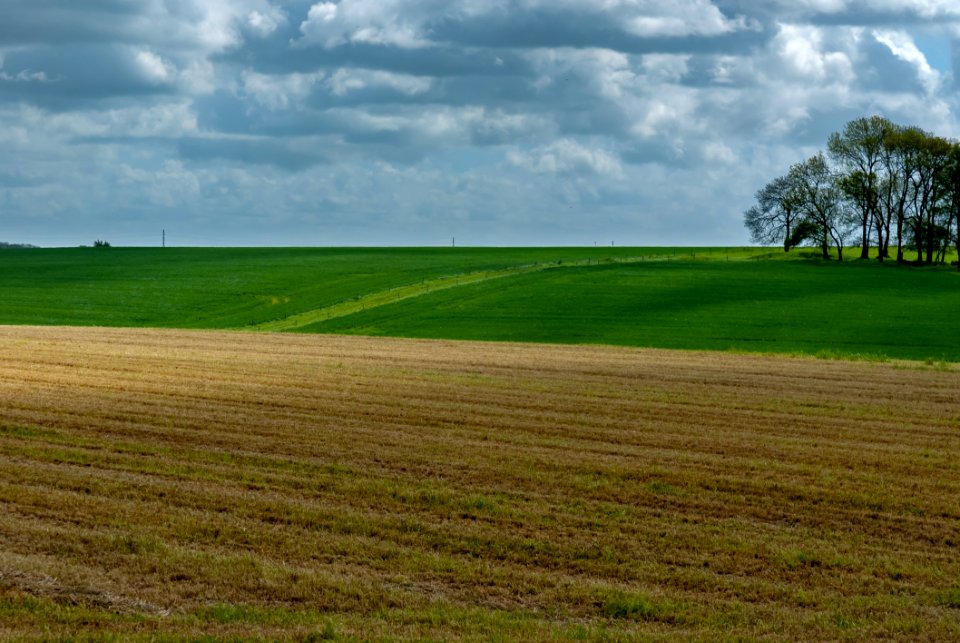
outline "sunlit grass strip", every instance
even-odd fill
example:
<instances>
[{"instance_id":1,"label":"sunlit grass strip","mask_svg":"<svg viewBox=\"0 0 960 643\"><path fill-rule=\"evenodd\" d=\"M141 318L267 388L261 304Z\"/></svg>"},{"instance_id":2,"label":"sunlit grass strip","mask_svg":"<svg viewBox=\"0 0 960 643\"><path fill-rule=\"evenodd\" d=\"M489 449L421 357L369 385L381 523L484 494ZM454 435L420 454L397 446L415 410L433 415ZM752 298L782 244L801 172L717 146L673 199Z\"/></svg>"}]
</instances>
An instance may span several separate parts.
<instances>
[{"instance_id":1,"label":"sunlit grass strip","mask_svg":"<svg viewBox=\"0 0 960 643\"><path fill-rule=\"evenodd\" d=\"M647 262L677 260L697 260L697 254L695 250L683 254L659 254L630 257L607 257L600 259L562 260L515 266L499 270L477 271L443 276L424 280L418 283L395 287L385 290L357 296L349 300L318 309L295 314L284 318L243 327L248 330L269 331L286 331L300 328L416 297L447 289L508 277L563 268L570 268L604 264L631 264ZM719 253L714 250L700 252L700 260L729 260L731 252ZM745 253L735 249L732 255L735 261L743 261L760 255L753 251Z\"/></svg>"}]
</instances>

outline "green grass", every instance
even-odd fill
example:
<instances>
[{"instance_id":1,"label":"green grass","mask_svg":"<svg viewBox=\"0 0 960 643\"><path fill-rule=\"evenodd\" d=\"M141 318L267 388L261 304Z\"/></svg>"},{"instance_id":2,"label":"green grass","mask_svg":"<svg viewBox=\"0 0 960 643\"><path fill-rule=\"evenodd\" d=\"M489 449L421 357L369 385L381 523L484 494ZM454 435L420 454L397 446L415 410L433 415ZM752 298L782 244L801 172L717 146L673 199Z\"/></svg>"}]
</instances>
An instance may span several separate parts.
<instances>
[{"instance_id":1,"label":"green grass","mask_svg":"<svg viewBox=\"0 0 960 643\"><path fill-rule=\"evenodd\" d=\"M710 263L680 261L621 265L604 265L530 274L442 291L305 327L303 331L462 339L611 344L682 349L735 350L755 352L791 352L836 357L960 360L960 335L956 332L960 304L960 277L954 272L857 263L839 264L800 261L718 262Z\"/></svg>"},{"instance_id":2,"label":"green grass","mask_svg":"<svg viewBox=\"0 0 960 643\"><path fill-rule=\"evenodd\" d=\"M340 303L365 295L446 276L546 262L604 259L659 253L705 252L701 249L575 248L473 248L457 249L389 248L208 248L204 249L78 248L74 249L0 250L0 324L29 324L132 327L227 328L253 325Z\"/></svg>"},{"instance_id":3,"label":"green grass","mask_svg":"<svg viewBox=\"0 0 960 643\"><path fill-rule=\"evenodd\" d=\"M816 260L816 251L796 251L787 255L775 249L611 248L320 249L89 249L0 251L0 324L18 324L250 329L527 342L592 343L669 348L812 354L827 358L915 359L937 364L960 361L960 341L955 322L960 305L960 277L953 270L850 261L841 264Z\"/></svg>"}]
</instances>

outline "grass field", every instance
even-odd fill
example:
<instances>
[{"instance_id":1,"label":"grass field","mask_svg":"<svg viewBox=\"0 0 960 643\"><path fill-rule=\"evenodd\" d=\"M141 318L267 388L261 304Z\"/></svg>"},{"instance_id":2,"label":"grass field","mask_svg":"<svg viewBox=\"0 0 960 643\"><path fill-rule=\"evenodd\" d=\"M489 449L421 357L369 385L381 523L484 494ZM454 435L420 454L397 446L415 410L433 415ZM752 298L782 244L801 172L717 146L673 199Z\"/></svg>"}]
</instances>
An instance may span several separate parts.
<instances>
[{"instance_id":1,"label":"grass field","mask_svg":"<svg viewBox=\"0 0 960 643\"><path fill-rule=\"evenodd\" d=\"M309 335L151 330L4 327L0 340L0 637L230 638L367 639L409 637L474 640L743 640L957 640L960 636L960 371L914 363L878 363L599 347L475 343Z\"/></svg>"},{"instance_id":2,"label":"grass field","mask_svg":"<svg viewBox=\"0 0 960 643\"><path fill-rule=\"evenodd\" d=\"M626 248L306 249L86 249L0 251L0 324L24 324L272 330L373 335L615 345L951 361L960 361L960 337L955 328L960 306L960 276L953 270L851 262L839 264L809 258L817 252L785 253L759 249Z\"/></svg>"},{"instance_id":3,"label":"grass field","mask_svg":"<svg viewBox=\"0 0 960 643\"><path fill-rule=\"evenodd\" d=\"M73 249L0 250L0 324L32 324L137 327L226 328L254 325L406 285L417 284L429 279L548 262L619 258L641 254L668 253L672 258L687 249L591 248L476 249L360 248L77 248Z\"/></svg>"},{"instance_id":4,"label":"grass field","mask_svg":"<svg viewBox=\"0 0 960 643\"><path fill-rule=\"evenodd\" d=\"M960 361L960 336L957 321L960 310L960 275L950 272L853 263L841 265L820 262L767 260L719 262L673 261L598 265L522 275L506 280L489 281L438 292L306 326L301 331L482 340L610 344L667 348L844 355Z\"/></svg>"}]
</instances>

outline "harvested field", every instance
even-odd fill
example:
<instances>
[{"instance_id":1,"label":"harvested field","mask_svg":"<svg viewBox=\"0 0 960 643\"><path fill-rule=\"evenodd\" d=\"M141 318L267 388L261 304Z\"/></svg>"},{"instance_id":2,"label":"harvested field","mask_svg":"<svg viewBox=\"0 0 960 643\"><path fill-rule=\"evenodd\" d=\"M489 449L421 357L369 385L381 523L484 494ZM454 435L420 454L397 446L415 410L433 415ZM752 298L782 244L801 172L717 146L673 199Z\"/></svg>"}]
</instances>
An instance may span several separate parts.
<instances>
[{"instance_id":1,"label":"harvested field","mask_svg":"<svg viewBox=\"0 0 960 643\"><path fill-rule=\"evenodd\" d=\"M313 638L613 639L635 637L689 639L959 639L960 618L960 371L914 365L592 347L492 344L321 336L145 330L0 327L0 638L118 634L125 638L179 636Z\"/></svg>"}]
</instances>

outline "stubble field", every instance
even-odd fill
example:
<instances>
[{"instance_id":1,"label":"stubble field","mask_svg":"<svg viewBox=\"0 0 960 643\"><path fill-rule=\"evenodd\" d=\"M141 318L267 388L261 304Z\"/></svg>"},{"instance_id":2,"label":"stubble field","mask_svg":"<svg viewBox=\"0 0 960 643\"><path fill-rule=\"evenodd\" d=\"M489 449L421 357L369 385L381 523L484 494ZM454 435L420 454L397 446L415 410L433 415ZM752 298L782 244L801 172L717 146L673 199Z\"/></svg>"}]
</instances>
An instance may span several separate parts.
<instances>
[{"instance_id":1,"label":"stubble field","mask_svg":"<svg viewBox=\"0 0 960 643\"><path fill-rule=\"evenodd\" d=\"M199 331L1 327L0 337L0 638L112 636L119 638L244 637L295 638L626 639L955 639L960 633L960 371L914 363L873 363L581 346L555 346Z\"/></svg>"}]
</instances>

